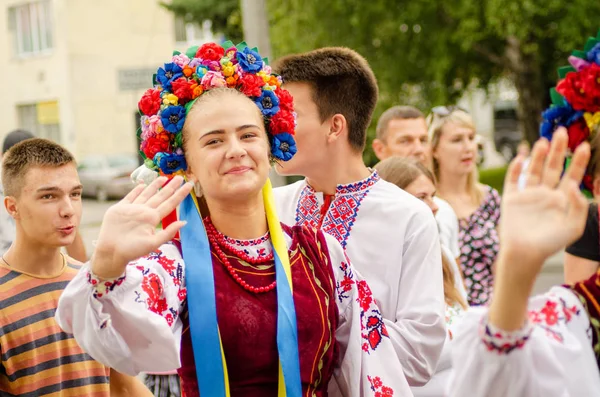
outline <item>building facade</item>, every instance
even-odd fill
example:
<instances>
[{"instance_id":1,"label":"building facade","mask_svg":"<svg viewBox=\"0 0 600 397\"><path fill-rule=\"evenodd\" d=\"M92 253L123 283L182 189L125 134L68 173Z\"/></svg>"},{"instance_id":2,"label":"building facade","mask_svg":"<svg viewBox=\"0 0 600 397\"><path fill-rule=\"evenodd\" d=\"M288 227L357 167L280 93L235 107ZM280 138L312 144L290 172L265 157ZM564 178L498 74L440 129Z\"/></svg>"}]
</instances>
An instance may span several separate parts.
<instances>
[{"instance_id":1,"label":"building facade","mask_svg":"<svg viewBox=\"0 0 600 397\"><path fill-rule=\"evenodd\" d=\"M188 46L213 40L209 26L197 27L185 24L153 0L105 0L101 1L81 0L0 0L0 21L7 21L0 26L0 70L5 77L0 98L0 140L11 130L21 128L34 132L37 136L52 139L70 149L79 160L88 155L100 155L112 153L136 153L138 149L136 133L138 121L137 102L145 90L151 86L153 72L177 49L184 51Z\"/></svg>"}]
</instances>

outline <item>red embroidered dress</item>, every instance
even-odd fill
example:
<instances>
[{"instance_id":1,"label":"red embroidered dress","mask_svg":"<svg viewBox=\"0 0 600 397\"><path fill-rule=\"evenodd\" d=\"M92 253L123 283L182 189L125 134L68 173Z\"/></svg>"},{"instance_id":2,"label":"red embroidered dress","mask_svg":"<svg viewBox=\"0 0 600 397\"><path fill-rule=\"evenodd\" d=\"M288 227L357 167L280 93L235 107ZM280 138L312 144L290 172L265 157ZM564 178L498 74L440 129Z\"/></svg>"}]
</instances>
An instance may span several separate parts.
<instances>
[{"instance_id":1,"label":"red embroidered dress","mask_svg":"<svg viewBox=\"0 0 600 397\"><path fill-rule=\"evenodd\" d=\"M402 371L381 316L366 282L357 278L341 247L331 236L307 228L283 226L289 250L294 289L293 293L297 316L300 365L303 396L380 396L384 389L388 395L397 396L411 395L405 378L397 375ZM168 243L154 253L129 265L124 276L109 285L97 281L93 275L81 274L65 291L57 315L60 324L78 337L84 349L99 360L124 373L133 374L144 371L164 371L178 367L186 397L199 396L187 317L185 293L184 262L177 247ZM253 288L268 287L275 279L271 245L268 236L252 241L235 241L220 235L218 244L225 257L224 261L213 244L213 264L216 292L217 316L227 364L232 397L277 396L278 358L276 342L276 290L258 293L245 289L233 274ZM233 271L227 268L225 262L231 264Z\"/></svg>"},{"instance_id":2,"label":"red embroidered dress","mask_svg":"<svg viewBox=\"0 0 600 397\"><path fill-rule=\"evenodd\" d=\"M255 397L277 395L278 369L278 354L276 340L277 304L275 291L259 294L246 291L232 278L217 255L213 254L213 266L217 295L217 315L228 368L232 396ZM326 396L327 380L331 378L337 357L336 350L335 333L338 323L338 313L335 301L335 287L332 269L329 265L327 248L322 236L318 245L315 234L300 228L295 228L291 231L292 241L290 256L298 329L298 338L303 391L306 396ZM182 367L179 371L186 397L199 396L187 314L185 309L182 316L184 328L181 344L181 355ZM244 281L254 286L267 286L275 280L273 260L255 265L237 259L230 250L224 250L230 262ZM251 257L258 257L257 245L252 243L246 247L236 244L236 248L245 248Z\"/></svg>"}]
</instances>

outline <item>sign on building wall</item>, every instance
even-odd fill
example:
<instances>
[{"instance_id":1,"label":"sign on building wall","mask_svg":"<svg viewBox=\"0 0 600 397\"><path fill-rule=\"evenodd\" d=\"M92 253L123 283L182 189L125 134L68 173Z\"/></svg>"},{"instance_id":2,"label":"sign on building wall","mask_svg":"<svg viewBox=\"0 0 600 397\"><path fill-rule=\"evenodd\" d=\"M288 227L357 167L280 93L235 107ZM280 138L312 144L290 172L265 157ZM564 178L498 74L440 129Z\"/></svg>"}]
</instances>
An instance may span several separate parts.
<instances>
[{"instance_id":1,"label":"sign on building wall","mask_svg":"<svg viewBox=\"0 0 600 397\"><path fill-rule=\"evenodd\" d=\"M118 70L118 82L119 90L122 91L138 90L150 88L152 84L152 76L156 73L157 69L155 68L140 68L138 69L124 69Z\"/></svg>"},{"instance_id":2,"label":"sign on building wall","mask_svg":"<svg viewBox=\"0 0 600 397\"><path fill-rule=\"evenodd\" d=\"M37 120L38 124L43 125L59 124L60 121L58 101L48 101L46 102L38 102L36 105L37 109Z\"/></svg>"}]
</instances>

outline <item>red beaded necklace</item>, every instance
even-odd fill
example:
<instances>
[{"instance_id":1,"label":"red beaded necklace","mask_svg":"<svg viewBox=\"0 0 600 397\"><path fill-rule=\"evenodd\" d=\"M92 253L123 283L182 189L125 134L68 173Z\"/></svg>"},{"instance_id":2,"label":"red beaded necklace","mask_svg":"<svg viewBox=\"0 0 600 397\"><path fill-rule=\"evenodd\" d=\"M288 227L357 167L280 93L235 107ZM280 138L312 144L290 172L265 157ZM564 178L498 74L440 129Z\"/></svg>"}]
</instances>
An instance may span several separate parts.
<instances>
[{"instance_id":1,"label":"red beaded necklace","mask_svg":"<svg viewBox=\"0 0 600 397\"><path fill-rule=\"evenodd\" d=\"M267 262L273 259L273 253L272 253L264 258L252 258L244 252L236 249L226 242L224 236L216 230L208 217L205 221L205 224L208 238L211 245L224 266L235 281L247 291L255 293L265 293L273 290L276 286L276 281L274 281L266 287L255 287L250 285L240 277L221 248L222 245L233 251L232 253L246 261L254 264Z\"/></svg>"}]
</instances>

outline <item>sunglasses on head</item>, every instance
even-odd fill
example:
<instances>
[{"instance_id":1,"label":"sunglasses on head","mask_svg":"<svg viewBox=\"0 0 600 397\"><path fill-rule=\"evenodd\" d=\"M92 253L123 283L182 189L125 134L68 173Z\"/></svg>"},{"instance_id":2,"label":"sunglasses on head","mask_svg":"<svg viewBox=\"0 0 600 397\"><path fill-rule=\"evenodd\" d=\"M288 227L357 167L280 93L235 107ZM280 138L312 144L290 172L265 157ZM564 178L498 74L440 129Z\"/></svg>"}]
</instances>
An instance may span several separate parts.
<instances>
[{"instance_id":1,"label":"sunglasses on head","mask_svg":"<svg viewBox=\"0 0 600 397\"><path fill-rule=\"evenodd\" d=\"M461 107L457 106L437 106L433 108L432 108L431 112L436 115L439 116L444 117L448 116L454 112L457 111L461 111L467 113L468 113L466 110Z\"/></svg>"}]
</instances>

